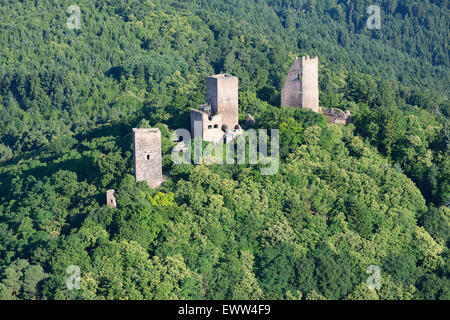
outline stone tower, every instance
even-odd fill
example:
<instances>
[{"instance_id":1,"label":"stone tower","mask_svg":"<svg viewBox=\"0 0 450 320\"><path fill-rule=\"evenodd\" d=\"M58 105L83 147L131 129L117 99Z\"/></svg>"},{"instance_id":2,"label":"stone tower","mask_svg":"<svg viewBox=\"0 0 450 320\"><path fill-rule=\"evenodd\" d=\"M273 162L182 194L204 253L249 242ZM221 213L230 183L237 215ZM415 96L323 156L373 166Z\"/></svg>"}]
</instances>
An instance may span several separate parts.
<instances>
[{"instance_id":1,"label":"stone tower","mask_svg":"<svg viewBox=\"0 0 450 320\"><path fill-rule=\"evenodd\" d=\"M211 114L215 115L217 114L221 114L222 131L228 130L237 129L238 123L238 107L239 103L238 92L238 78L228 74L219 74L207 78L207 102L211 107Z\"/></svg>"},{"instance_id":2,"label":"stone tower","mask_svg":"<svg viewBox=\"0 0 450 320\"><path fill-rule=\"evenodd\" d=\"M115 190L111 189L112 190L107 190L106 196L106 200L107 204L110 208L116 208L117 206L116 200L114 194L115 194Z\"/></svg>"},{"instance_id":3,"label":"stone tower","mask_svg":"<svg viewBox=\"0 0 450 320\"><path fill-rule=\"evenodd\" d=\"M281 106L292 107L306 108L318 113L319 111L319 99L318 76L318 57L314 58L310 58L307 56L299 60L297 56L289 72L281 94Z\"/></svg>"},{"instance_id":4,"label":"stone tower","mask_svg":"<svg viewBox=\"0 0 450 320\"><path fill-rule=\"evenodd\" d=\"M134 160L134 174L137 182L146 181L151 188L158 188L163 182L162 172L161 139L161 134L160 130L156 128L146 129L137 129L133 129L134 153L133 152Z\"/></svg>"}]
</instances>

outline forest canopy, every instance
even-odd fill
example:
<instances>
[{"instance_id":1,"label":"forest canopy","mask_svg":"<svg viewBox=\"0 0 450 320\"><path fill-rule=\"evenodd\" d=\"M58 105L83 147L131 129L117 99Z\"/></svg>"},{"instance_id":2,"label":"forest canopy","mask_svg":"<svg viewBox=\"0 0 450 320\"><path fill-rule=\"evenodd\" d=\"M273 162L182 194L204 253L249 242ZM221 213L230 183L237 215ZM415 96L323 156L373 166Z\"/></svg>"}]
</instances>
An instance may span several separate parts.
<instances>
[{"instance_id":1,"label":"forest canopy","mask_svg":"<svg viewBox=\"0 0 450 320\"><path fill-rule=\"evenodd\" d=\"M0 6L0 210L0 299L450 299L449 237L450 233L450 165L448 0L381 0L382 29L367 30L367 8L373 1L325 0L76 0L81 10L81 29L67 29L69 1L4 0ZM274 176L262 176L257 165L174 165L170 156L173 147L172 132L179 128L189 129L189 110L205 102L206 77L223 71L239 77L239 119L243 124L248 113L254 117L257 129L280 129L280 171ZM295 55L319 56L320 106L350 110L354 123L348 126L330 126L324 116L305 110L280 108L280 92ZM154 190L133 178L132 141L131 129L137 127L158 127L162 133L163 170L167 177L160 189ZM366 286L367 268L372 265L381 267L381 288L375 291ZM81 288L69 291L66 284L68 266L80 267ZM114 188L118 206L113 209L106 206L105 193Z\"/></svg>"}]
</instances>

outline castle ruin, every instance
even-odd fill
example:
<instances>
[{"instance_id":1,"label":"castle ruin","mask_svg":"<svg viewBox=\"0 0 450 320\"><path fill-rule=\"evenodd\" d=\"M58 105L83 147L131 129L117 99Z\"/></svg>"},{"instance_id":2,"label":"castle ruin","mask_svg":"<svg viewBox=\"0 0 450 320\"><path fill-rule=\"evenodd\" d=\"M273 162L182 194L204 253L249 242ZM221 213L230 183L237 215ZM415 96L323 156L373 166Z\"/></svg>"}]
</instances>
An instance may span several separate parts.
<instances>
[{"instance_id":1,"label":"castle ruin","mask_svg":"<svg viewBox=\"0 0 450 320\"><path fill-rule=\"evenodd\" d=\"M322 113L327 119L329 124L342 124L346 125L352 122L351 113L347 110L345 112L339 109L333 108L328 109L319 106L319 95L318 72L318 57L312 58L308 56L300 58L296 57L294 62L291 67L286 79L284 86L281 93L281 107L293 107L309 109L317 113Z\"/></svg>"},{"instance_id":2,"label":"castle ruin","mask_svg":"<svg viewBox=\"0 0 450 320\"><path fill-rule=\"evenodd\" d=\"M238 90L239 86L237 77L227 74L218 74L207 78L207 93L206 104L197 109L191 109L191 129L193 137L201 137L204 141L217 143L223 139L225 134L232 135L238 135L241 131L238 121L238 109L239 101Z\"/></svg>"},{"instance_id":3,"label":"castle ruin","mask_svg":"<svg viewBox=\"0 0 450 320\"><path fill-rule=\"evenodd\" d=\"M146 181L151 188L157 188L163 183L162 168L161 131L157 128L145 129L138 129L134 128L133 133L134 148L133 150L135 182Z\"/></svg>"},{"instance_id":4,"label":"castle ruin","mask_svg":"<svg viewBox=\"0 0 450 320\"><path fill-rule=\"evenodd\" d=\"M322 113L327 119L329 124L342 124L347 125L352 122L352 118L350 113L351 112L347 110L344 112L343 110L335 108L328 108L330 109L325 108L321 108Z\"/></svg>"},{"instance_id":5,"label":"castle ruin","mask_svg":"<svg viewBox=\"0 0 450 320\"><path fill-rule=\"evenodd\" d=\"M291 67L286 79L284 86L281 93L281 106L290 107L294 107L310 109L315 112L319 113L319 99L318 76L318 57L312 58L307 56L300 59L296 57L294 62Z\"/></svg>"},{"instance_id":6,"label":"castle ruin","mask_svg":"<svg viewBox=\"0 0 450 320\"><path fill-rule=\"evenodd\" d=\"M117 206L116 200L114 194L115 194L115 190L111 189L109 190L107 190L106 197L106 202L108 207L112 208L116 208Z\"/></svg>"}]
</instances>

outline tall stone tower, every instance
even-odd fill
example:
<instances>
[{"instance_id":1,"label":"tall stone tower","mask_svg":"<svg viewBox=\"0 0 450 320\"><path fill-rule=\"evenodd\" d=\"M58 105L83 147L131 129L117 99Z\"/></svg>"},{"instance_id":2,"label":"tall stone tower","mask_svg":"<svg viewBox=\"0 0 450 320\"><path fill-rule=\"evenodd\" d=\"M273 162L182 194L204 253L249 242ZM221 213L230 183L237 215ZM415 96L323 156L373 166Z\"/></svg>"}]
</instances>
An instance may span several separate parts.
<instances>
[{"instance_id":1,"label":"tall stone tower","mask_svg":"<svg viewBox=\"0 0 450 320\"><path fill-rule=\"evenodd\" d=\"M134 174L137 182L142 181L146 181L151 188L158 188L163 182L162 172L161 139L161 134L160 130L156 128L146 129L137 129L133 129L134 153L133 152L134 160Z\"/></svg>"},{"instance_id":2,"label":"tall stone tower","mask_svg":"<svg viewBox=\"0 0 450 320\"><path fill-rule=\"evenodd\" d=\"M292 107L306 108L318 113L319 111L319 99L318 76L318 57L314 58L310 58L307 56L300 59L296 58L289 72L281 94L281 106Z\"/></svg>"},{"instance_id":3,"label":"tall stone tower","mask_svg":"<svg viewBox=\"0 0 450 320\"><path fill-rule=\"evenodd\" d=\"M227 129L234 130L238 125L238 107L239 103L238 92L238 78L228 74L219 74L207 78L207 102L211 107L211 113L214 115L221 113L222 129Z\"/></svg>"}]
</instances>

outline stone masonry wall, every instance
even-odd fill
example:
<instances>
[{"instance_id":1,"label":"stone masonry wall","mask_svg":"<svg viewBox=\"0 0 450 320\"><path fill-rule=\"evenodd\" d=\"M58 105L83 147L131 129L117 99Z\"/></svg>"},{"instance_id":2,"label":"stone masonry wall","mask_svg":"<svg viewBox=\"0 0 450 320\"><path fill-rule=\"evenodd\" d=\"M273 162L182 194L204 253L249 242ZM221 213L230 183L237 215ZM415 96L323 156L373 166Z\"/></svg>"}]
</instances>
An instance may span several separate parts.
<instances>
[{"instance_id":1,"label":"stone masonry wall","mask_svg":"<svg viewBox=\"0 0 450 320\"><path fill-rule=\"evenodd\" d=\"M307 55L300 60L296 58L288 74L283 88L281 94L281 106L290 107L295 107L311 109L315 112L319 112L319 99L318 76L318 57L311 59Z\"/></svg>"},{"instance_id":2,"label":"stone masonry wall","mask_svg":"<svg viewBox=\"0 0 450 320\"><path fill-rule=\"evenodd\" d=\"M238 82L238 78L227 74L221 74L213 76L207 78L207 103L211 105L212 115L221 114L222 121L222 125L227 125L230 130L234 129L238 124L238 111L239 101L238 90L239 86Z\"/></svg>"},{"instance_id":3,"label":"stone masonry wall","mask_svg":"<svg viewBox=\"0 0 450 320\"><path fill-rule=\"evenodd\" d=\"M308 57L302 57L302 108L306 108L318 113L319 111L319 99L318 76L318 57L311 59L307 56Z\"/></svg>"},{"instance_id":4,"label":"stone masonry wall","mask_svg":"<svg viewBox=\"0 0 450 320\"><path fill-rule=\"evenodd\" d=\"M112 208L116 208L117 206L116 200L114 194L115 194L115 190L111 189L109 190L107 190L106 197L106 202L108 207Z\"/></svg>"},{"instance_id":5,"label":"stone masonry wall","mask_svg":"<svg viewBox=\"0 0 450 320\"><path fill-rule=\"evenodd\" d=\"M133 152L134 160L134 174L137 182L142 181L146 181L151 188L157 188L162 184L163 180L162 174L161 135L160 130L156 128L148 129L137 129L133 129L134 153Z\"/></svg>"},{"instance_id":6,"label":"stone masonry wall","mask_svg":"<svg viewBox=\"0 0 450 320\"><path fill-rule=\"evenodd\" d=\"M300 78L302 74L302 69L301 60L296 59L292 65L288 74L283 88L281 94L281 106L288 107L296 107L301 108L302 87Z\"/></svg>"},{"instance_id":7,"label":"stone masonry wall","mask_svg":"<svg viewBox=\"0 0 450 320\"><path fill-rule=\"evenodd\" d=\"M202 137L203 140L209 142L216 142L220 141L223 137L224 133L221 128L222 122L221 114L213 115L209 115L201 110L191 109L191 113L190 117L191 121L191 135L193 138L198 137ZM197 122L197 128L195 126Z\"/></svg>"}]
</instances>

